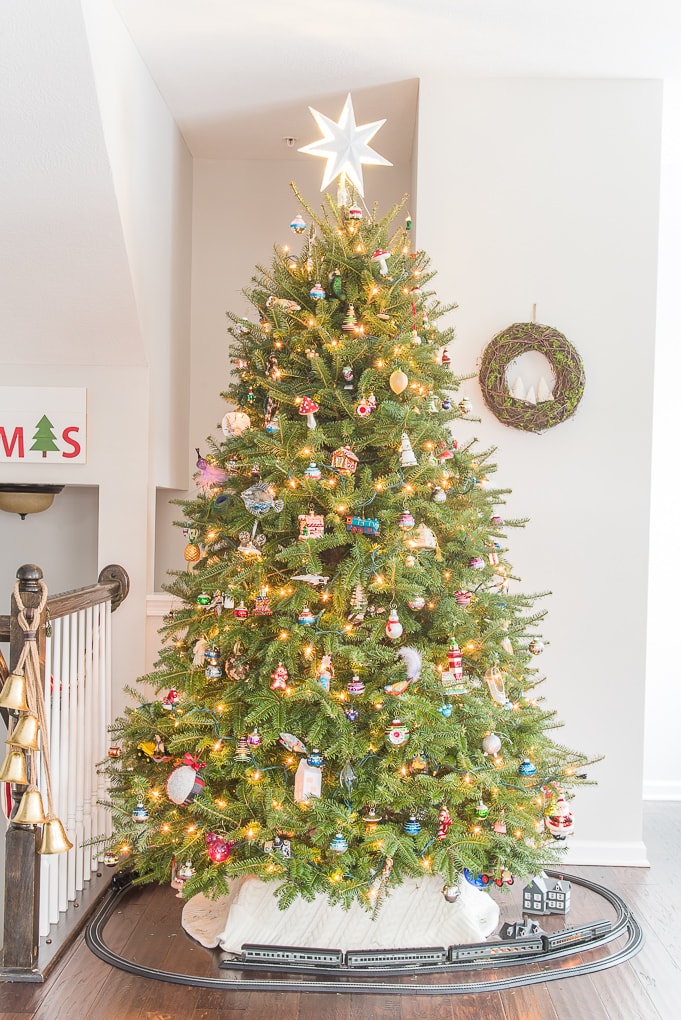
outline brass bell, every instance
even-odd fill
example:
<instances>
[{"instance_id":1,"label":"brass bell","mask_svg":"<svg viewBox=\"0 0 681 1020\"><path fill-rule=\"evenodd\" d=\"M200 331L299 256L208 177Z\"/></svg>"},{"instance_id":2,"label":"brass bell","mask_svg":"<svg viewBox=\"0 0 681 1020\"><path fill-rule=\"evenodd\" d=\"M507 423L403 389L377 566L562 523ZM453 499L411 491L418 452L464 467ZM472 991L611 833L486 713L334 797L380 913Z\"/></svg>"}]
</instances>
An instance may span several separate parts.
<instances>
[{"instance_id":1,"label":"brass bell","mask_svg":"<svg viewBox=\"0 0 681 1020\"><path fill-rule=\"evenodd\" d=\"M17 784L28 785L28 780L26 766L26 760L23 751L10 748L0 769L0 782L6 782Z\"/></svg>"},{"instance_id":2,"label":"brass bell","mask_svg":"<svg viewBox=\"0 0 681 1020\"><path fill-rule=\"evenodd\" d=\"M7 738L6 743L11 745L20 747L26 750L39 750L38 737L39 724L37 716L29 713L20 717L11 735Z\"/></svg>"},{"instance_id":3,"label":"brass bell","mask_svg":"<svg viewBox=\"0 0 681 1020\"><path fill-rule=\"evenodd\" d=\"M48 818L44 823L43 828L41 844L38 850L38 854L54 854L66 852L71 849L73 845L68 838L64 829L62 822L57 818Z\"/></svg>"},{"instance_id":4,"label":"brass bell","mask_svg":"<svg viewBox=\"0 0 681 1020\"><path fill-rule=\"evenodd\" d=\"M11 673L7 678L0 692L0 708L18 711L28 711L28 705L26 695L26 678L21 674L15 673Z\"/></svg>"},{"instance_id":5,"label":"brass bell","mask_svg":"<svg viewBox=\"0 0 681 1020\"><path fill-rule=\"evenodd\" d=\"M27 825L43 824L46 820L44 812L42 798L39 790L35 787L29 787L26 791L23 796L16 814L11 819L11 823Z\"/></svg>"}]
</instances>

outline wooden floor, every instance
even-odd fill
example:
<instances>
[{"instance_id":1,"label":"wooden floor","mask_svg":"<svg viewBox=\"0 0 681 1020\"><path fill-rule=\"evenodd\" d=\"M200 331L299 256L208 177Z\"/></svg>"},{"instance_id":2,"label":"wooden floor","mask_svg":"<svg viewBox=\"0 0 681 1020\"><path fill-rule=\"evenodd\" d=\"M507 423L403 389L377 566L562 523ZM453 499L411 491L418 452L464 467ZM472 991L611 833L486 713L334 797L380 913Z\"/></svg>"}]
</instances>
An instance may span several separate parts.
<instances>
[{"instance_id":1,"label":"wooden floor","mask_svg":"<svg viewBox=\"0 0 681 1020\"><path fill-rule=\"evenodd\" d=\"M681 803L645 805L645 838L652 867L648 869L571 868L573 872L611 887L629 903L645 930L646 946L631 962L595 974L498 992L473 995L376 995L284 992L218 991L143 979L105 965L79 940L44 985L0 984L0 1020L455 1020L651 1020L676 1020L681 1017L681 886L678 863L681 840ZM131 892L106 927L106 944L143 964L187 973L226 974L217 970L218 954L204 949L184 935L179 925L181 903L168 887ZM519 918L515 887L509 900L500 899L504 917ZM580 891L568 922L580 923L588 904ZM593 917L609 916L607 910L598 909ZM432 981L444 980L433 974Z\"/></svg>"}]
</instances>

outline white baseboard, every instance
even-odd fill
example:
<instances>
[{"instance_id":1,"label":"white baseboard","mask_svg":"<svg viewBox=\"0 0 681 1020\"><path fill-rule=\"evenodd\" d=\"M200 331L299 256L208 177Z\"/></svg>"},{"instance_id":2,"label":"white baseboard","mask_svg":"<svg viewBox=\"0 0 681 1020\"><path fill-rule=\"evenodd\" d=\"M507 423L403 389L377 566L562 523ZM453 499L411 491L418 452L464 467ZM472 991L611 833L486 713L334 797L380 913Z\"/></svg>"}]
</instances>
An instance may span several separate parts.
<instances>
[{"instance_id":1,"label":"white baseboard","mask_svg":"<svg viewBox=\"0 0 681 1020\"><path fill-rule=\"evenodd\" d=\"M568 849L562 861L565 865L590 866L650 867L644 842L636 842L608 841L598 842L570 840L568 844Z\"/></svg>"},{"instance_id":2,"label":"white baseboard","mask_svg":"<svg viewBox=\"0 0 681 1020\"><path fill-rule=\"evenodd\" d=\"M653 801L677 801L681 800L681 781L671 780L661 780L659 781L644 781L643 786L643 799Z\"/></svg>"}]
</instances>

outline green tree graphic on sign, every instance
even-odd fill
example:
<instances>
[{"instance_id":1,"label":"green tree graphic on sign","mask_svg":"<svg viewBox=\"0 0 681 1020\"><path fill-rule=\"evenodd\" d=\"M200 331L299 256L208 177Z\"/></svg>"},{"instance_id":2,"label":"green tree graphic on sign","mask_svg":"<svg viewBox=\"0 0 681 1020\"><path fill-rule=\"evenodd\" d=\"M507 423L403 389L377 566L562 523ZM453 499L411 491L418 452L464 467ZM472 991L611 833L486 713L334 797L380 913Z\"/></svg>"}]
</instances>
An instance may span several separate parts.
<instances>
[{"instance_id":1,"label":"green tree graphic on sign","mask_svg":"<svg viewBox=\"0 0 681 1020\"><path fill-rule=\"evenodd\" d=\"M45 458L48 451L53 452L58 452L59 448L55 441L55 436L53 430L53 426L49 419L44 415L37 424L36 428L36 432L33 438L34 442L30 449L32 451L42 451L42 457Z\"/></svg>"}]
</instances>

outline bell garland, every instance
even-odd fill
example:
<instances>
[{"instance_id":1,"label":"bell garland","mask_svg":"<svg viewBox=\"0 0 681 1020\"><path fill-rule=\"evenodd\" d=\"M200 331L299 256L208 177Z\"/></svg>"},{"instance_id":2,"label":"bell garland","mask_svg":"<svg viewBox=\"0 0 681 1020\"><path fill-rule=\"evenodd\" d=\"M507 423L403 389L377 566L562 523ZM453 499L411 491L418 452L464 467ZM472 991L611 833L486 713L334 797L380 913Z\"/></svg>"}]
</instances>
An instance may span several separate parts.
<instances>
[{"instance_id":1,"label":"bell garland","mask_svg":"<svg viewBox=\"0 0 681 1020\"><path fill-rule=\"evenodd\" d=\"M14 584L14 599L18 610L17 621L23 633L24 644L14 672L25 675L28 712L22 718L36 717L41 736L41 753L48 812L39 818L36 810L39 803L42 813L42 799L35 780L39 772L37 741L23 748L29 759L30 771L30 781L14 820L26 818L27 823L43 824L42 844L37 852L44 854L67 852L73 845L66 835L63 824L57 817L54 808L49 746L49 734L43 689L40 676L40 666L37 642L37 630L32 621L40 619L47 602L47 587L40 579L40 600L37 607L28 610L23 604L18 581ZM11 746L21 720L11 723L7 742ZM34 810L30 817L26 806L31 802L34 806Z\"/></svg>"}]
</instances>

